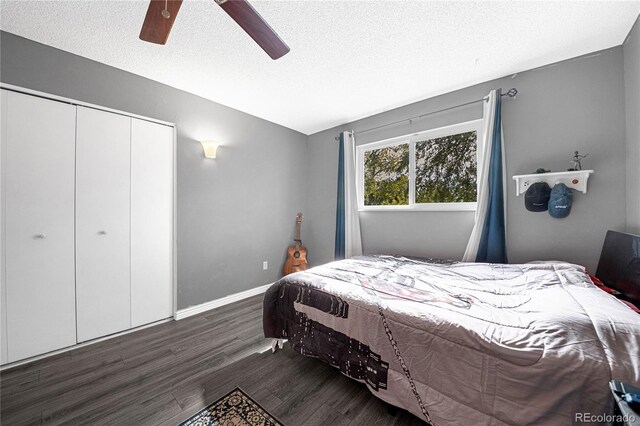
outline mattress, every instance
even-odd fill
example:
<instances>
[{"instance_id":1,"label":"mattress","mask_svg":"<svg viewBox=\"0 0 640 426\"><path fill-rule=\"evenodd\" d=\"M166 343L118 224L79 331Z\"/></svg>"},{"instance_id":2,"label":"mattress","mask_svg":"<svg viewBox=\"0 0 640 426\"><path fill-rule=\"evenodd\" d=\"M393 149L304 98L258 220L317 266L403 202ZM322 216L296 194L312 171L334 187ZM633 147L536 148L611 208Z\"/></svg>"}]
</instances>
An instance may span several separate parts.
<instances>
[{"instance_id":1,"label":"mattress","mask_svg":"<svg viewBox=\"0 0 640 426\"><path fill-rule=\"evenodd\" d=\"M593 286L583 267L559 262L504 265L423 260L381 255L356 257L331 263L289 275L272 285L265 294L263 316L265 337L288 339L293 349L304 355L316 357L339 369L343 374L365 383L373 394L387 402L405 409L428 422L439 425L453 424L478 425L573 424L580 413L607 414L612 410L608 382L613 379L640 386L640 316L616 299Z\"/></svg>"}]
</instances>

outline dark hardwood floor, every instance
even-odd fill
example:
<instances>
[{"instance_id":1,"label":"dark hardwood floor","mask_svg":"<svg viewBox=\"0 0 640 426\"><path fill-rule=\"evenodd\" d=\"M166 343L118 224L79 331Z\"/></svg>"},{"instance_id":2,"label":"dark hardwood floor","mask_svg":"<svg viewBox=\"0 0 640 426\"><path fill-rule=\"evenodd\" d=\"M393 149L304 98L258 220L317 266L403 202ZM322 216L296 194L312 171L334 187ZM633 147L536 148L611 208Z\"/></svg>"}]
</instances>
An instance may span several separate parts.
<instances>
[{"instance_id":1,"label":"dark hardwood floor","mask_svg":"<svg viewBox=\"0 0 640 426\"><path fill-rule=\"evenodd\" d=\"M268 349L270 342L262 336L261 295L186 319L162 324L0 372L0 421L1 425L62 424L123 425L176 425L234 388L239 386L256 401L287 425L400 425L423 424L420 420L407 412L399 409L395 415L388 414L388 406L371 394L365 385L345 377L337 370L315 359L302 356L287 348L274 354Z\"/></svg>"}]
</instances>

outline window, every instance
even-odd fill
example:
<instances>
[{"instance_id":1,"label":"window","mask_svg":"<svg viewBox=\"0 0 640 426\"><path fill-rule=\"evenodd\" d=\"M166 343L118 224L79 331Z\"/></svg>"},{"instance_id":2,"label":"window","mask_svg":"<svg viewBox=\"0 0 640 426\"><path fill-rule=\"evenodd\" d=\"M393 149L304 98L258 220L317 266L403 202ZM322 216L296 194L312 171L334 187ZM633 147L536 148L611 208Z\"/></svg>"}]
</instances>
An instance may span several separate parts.
<instances>
[{"instance_id":1,"label":"window","mask_svg":"<svg viewBox=\"0 0 640 426\"><path fill-rule=\"evenodd\" d=\"M481 119L384 141L363 145L357 147L357 157L359 193L359 206L361 210L472 210L476 209L477 193L477 142L481 132Z\"/></svg>"},{"instance_id":2,"label":"window","mask_svg":"<svg viewBox=\"0 0 640 426\"><path fill-rule=\"evenodd\" d=\"M409 148L408 143L376 149L372 149L364 153L364 205L409 205Z\"/></svg>"}]
</instances>

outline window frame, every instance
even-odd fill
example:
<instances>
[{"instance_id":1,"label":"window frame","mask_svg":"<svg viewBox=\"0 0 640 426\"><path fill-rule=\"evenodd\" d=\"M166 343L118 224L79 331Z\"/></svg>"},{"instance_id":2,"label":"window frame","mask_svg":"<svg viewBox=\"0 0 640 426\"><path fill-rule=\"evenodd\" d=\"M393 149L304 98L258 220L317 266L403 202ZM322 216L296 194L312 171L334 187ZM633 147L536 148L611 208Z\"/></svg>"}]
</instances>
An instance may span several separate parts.
<instances>
[{"instance_id":1,"label":"window frame","mask_svg":"<svg viewBox=\"0 0 640 426\"><path fill-rule=\"evenodd\" d=\"M358 211L476 211L478 202L418 203L415 202L415 146L417 142L472 131L477 131L477 158L481 158L481 147L479 143L483 135L482 119L469 121L427 130L415 133L373 142L356 146L356 180L358 199ZM409 205L384 205L368 206L364 205L364 164L365 152L405 144L409 145Z\"/></svg>"}]
</instances>

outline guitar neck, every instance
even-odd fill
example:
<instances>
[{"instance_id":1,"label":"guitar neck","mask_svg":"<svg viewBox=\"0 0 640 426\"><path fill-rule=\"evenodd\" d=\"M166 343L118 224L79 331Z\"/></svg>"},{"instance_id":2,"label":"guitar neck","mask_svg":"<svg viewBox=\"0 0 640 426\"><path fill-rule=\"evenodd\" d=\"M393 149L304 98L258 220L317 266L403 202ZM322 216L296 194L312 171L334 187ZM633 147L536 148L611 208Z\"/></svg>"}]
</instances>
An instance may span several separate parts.
<instances>
[{"instance_id":1,"label":"guitar neck","mask_svg":"<svg viewBox=\"0 0 640 426\"><path fill-rule=\"evenodd\" d=\"M299 245L301 245L300 231L302 219L302 213L298 213L297 217L296 218L296 231L295 242Z\"/></svg>"},{"instance_id":2,"label":"guitar neck","mask_svg":"<svg viewBox=\"0 0 640 426\"><path fill-rule=\"evenodd\" d=\"M300 232L301 222L298 221L296 224L296 234L295 241L299 243L301 243Z\"/></svg>"}]
</instances>

